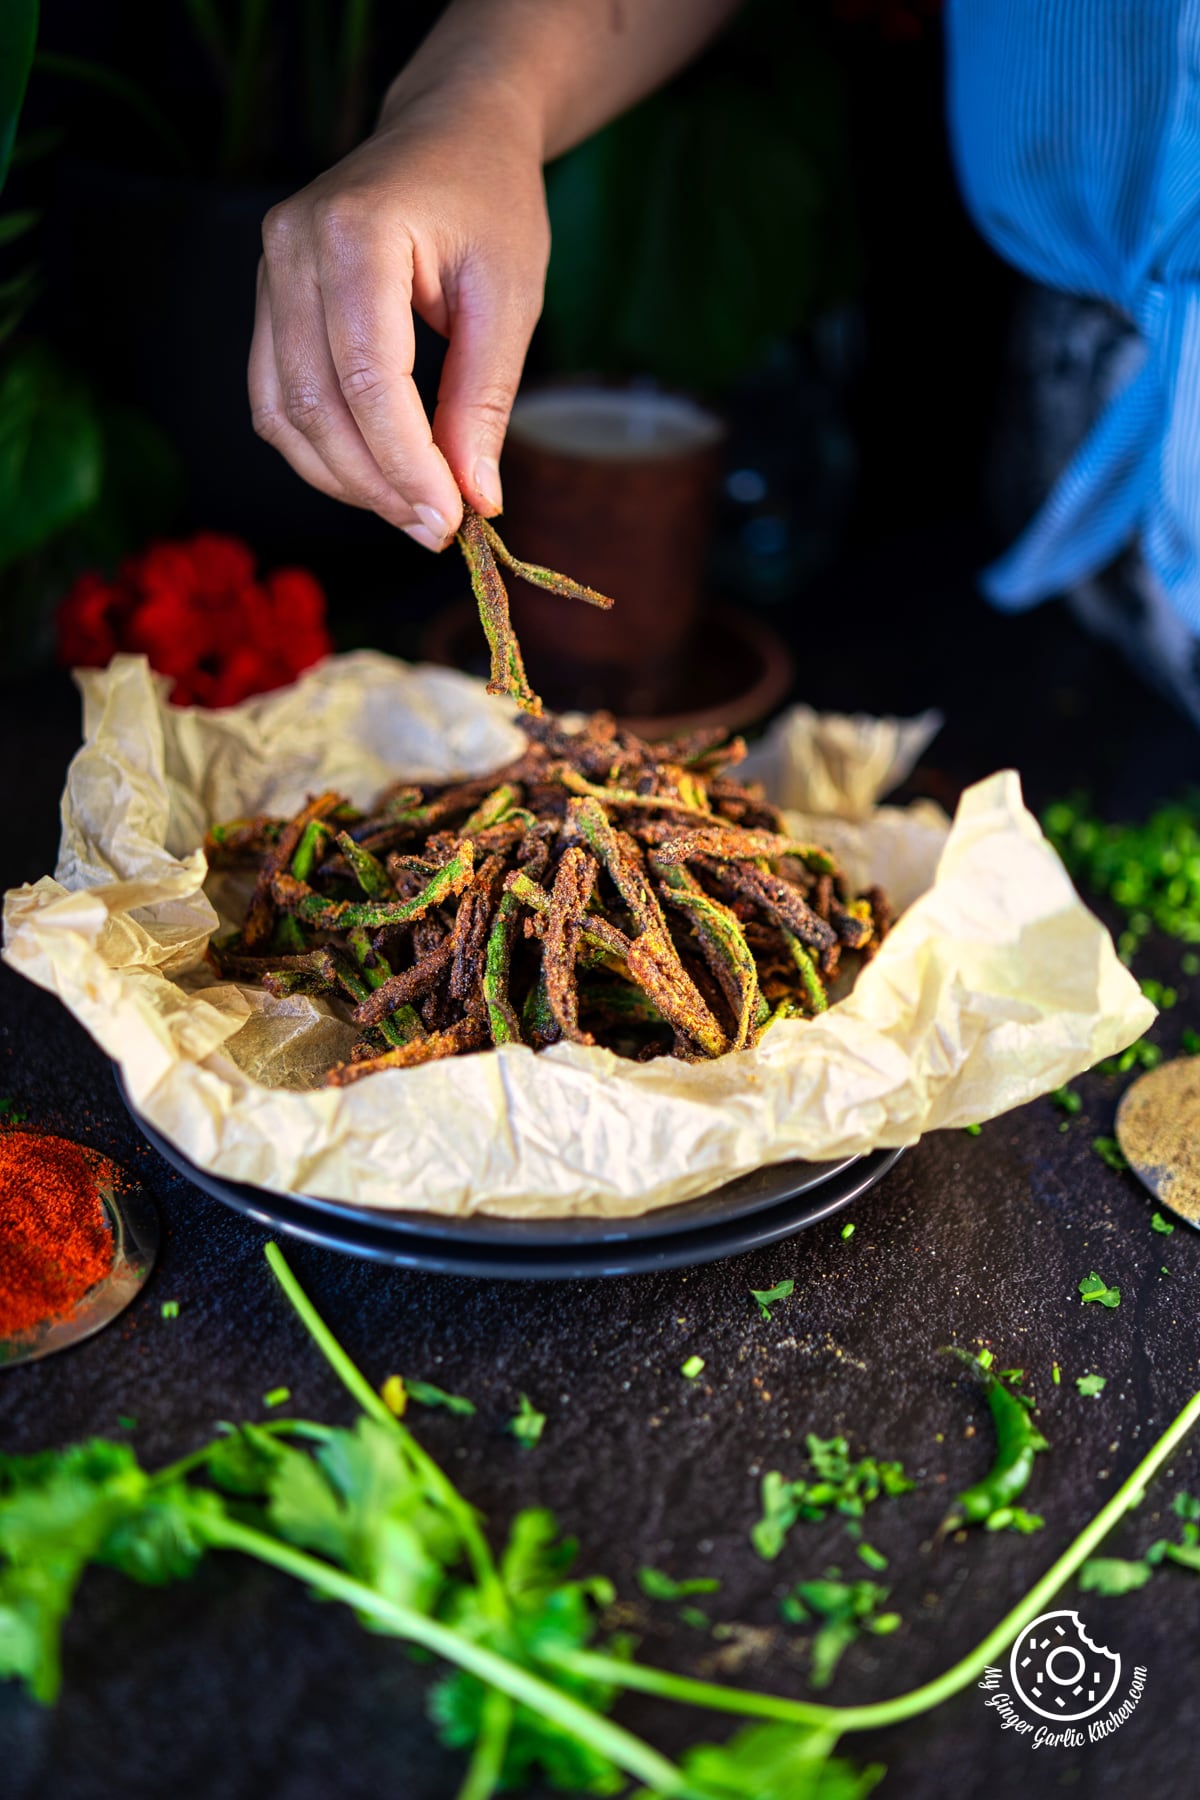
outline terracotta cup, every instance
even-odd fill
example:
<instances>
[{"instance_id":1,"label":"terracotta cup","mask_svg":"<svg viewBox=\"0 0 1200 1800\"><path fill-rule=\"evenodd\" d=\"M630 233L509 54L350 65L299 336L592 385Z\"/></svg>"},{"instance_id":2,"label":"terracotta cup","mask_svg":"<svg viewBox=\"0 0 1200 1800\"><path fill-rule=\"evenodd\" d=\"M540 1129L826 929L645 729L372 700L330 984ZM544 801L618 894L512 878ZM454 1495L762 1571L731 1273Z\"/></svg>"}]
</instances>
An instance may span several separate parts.
<instances>
[{"instance_id":1,"label":"terracotta cup","mask_svg":"<svg viewBox=\"0 0 1200 1800\"><path fill-rule=\"evenodd\" d=\"M598 685L608 690L601 703L622 707L631 679L641 695L649 694L686 642L700 606L722 427L719 419L689 399L652 390L582 386L551 387L523 394L515 405L503 459L505 507L500 529L514 553L527 560L566 572L614 598L611 611L594 609L513 581L511 612L532 676L543 670L563 688L582 687L599 700Z\"/></svg>"}]
</instances>

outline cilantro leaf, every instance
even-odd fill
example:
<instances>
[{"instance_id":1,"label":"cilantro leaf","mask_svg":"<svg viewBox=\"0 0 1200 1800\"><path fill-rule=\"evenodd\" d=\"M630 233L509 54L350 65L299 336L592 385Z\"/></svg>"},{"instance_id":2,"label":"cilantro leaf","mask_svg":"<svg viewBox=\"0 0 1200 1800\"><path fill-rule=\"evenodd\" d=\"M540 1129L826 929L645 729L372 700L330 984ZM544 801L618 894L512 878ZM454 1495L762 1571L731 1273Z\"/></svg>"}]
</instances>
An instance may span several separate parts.
<instances>
[{"instance_id":1,"label":"cilantro leaf","mask_svg":"<svg viewBox=\"0 0 1200 1800\"><path fill-rule=\"evenodd\" d=\"M1162 1213L1156 1210L1152 1213L1151 1226L1155 1232L1165 1235L1173 1234L1175 1228L1174 1224L1166 1219Z\"/></svg>"},{"instance_id":2,"label":"cilantro leaf","mask_svg":"<svg viewBox=\"0 0 1200 1800\"><path fill-rule=\"evenodd\" d=\"M642 1592L650 1598L665 1601L679 1600L693 1595L719 1592L721 1584L719 1579L714 1577L695 1577L676 1580L663 1572L649 1567L642 1567L637 1570L637 1580Z\"/></svg>"},{"instance_id":3,"label":"cilantro leaf","mask_svg":"<svg viewBox=\"0 0 1200 1800\"><path fill-rule=\"evenodd\" d=\"M507 1428L508 1432L527 1448L534 1446L540 1441L546 1422L546 1415L535 1408L525 1393L521 1392L519 1396L519 1410L509 1422Z\"/></svg>"},{"instance_id":4,"label":"cilantro leaf","mask_svg":"<svg viewBox=\"0 0 1200 1800\"><path fill-rule=\"evenodd\" d=\"M409 1399L418 1404L430 1407L441 1407L457 1415L472 1416L476 1410L474 1403L468 1398L450 1393L430 1383L406 1377L403 1380L403 1388Z\"/></svg>"},{"instance_id":5,"label":"cilantro leaf","mask_svg":"<svg viewBox=\"0 0 1200 1800\"><path fill-rule=\"evenodd\" d=\"M1182 1520L1192 1523L1200 1522L1200 1500L1180 1490L1174 1497L1172 1504L1172 1510L1176 1516Z\"/></svg>"},{"instance_id":6,"label":"cilantro leaf","mask_svg":"<svg viewBox=\"0 0 1200 1800\"><path fill-rule=\"evenodd\" d=\"M681 1375L690 1380L696 1379L702 1372L705 1366L705 1360L697 1354L691 1354L681 1366Z\"/></svg>"},{"instance_id":7,"label":"cilantro leaf","mask_svg":"<svg viewBox=\"0 0 1200 1800\"><path fill-rule=\"evenodd\" d=\"M1128 1163L1116 1139L1110 1136L1096 1136L1092 1142L1092 1149L1109 1168L1119 1171L1128 1169Z\"/></svg>"},{"instance_id":8,"label":"cilantro leaf","mask_svg":"<svg viewBox=\"0 0 1200 1800\"><path fill-rule=\"evenodd\" d=\"M832 1755L836 1737L827 1731L780 1724L765 1724L742 1729L723 1745L703 1744L692 1747L681 1759L690 1792L700 1800L865 1800L883 1778L884 1766L876 1763L860 1771L846 1760ZM633 1800L652 1800L646 1790L641 1790Z\"/></svg>"},{"instance_id":9,"label":"cilantro leaf","mask_svg":"<svg viewBox=\"0 0 1200 1800\"><path fill-rule=\"evenodd\" d=\"M1054 1105L1069 1116L1076 1116L1081 1112L1083 1103L1079 1094L1067 1084L1052 1091L1049 1097Z\"/></svg>"},{"instance_id":10,"label":"cilantro leaf","mask_svg":"<svg viewBox=\"0 0 1200 1800\"><path fill-rule=\"evenodd\" d=\"M1076 1378L1076 1386L1081 1395L1087 1397L1098 1397L1102 1392L1107 1384L1106 1378L1098 1374L1089 1373Z\"/></svg>"},{"instance_id":11,"label":"cilantro leaf","mask_svg":"<svg viewBox=\"0 0 1200 1800\"><path fill-rule=\"evenodd\" d=\"M763 1560L773 1560L781 1553L788 1532L797 1521L818 1521L834 1511L849 1519L860 1519L866 1508L883 1495L894 1496L915 1488L898 1461L884 1461L868 1456L852 1462L845 1437L822 1439L811 1433L805 1439L812 1479L804 1477L789 1482L777 1469L764 1475L761 1486L761 1514L751 1531L752 1545Z\"/></svg>"},{"instance_id":12,"label":"cilantro leaf","mask_svg":"<svg viewBox=\"0 0 1200 1800\"><path fill-rule=\"evenodd\" d=\"M790 1597L793 1604L784 1611L791 1622L820 1621L812 1645L812 1687L820 1689L829 1685L842 1655L863 1631L885 1635L897 1628L900 1622L898 1615L879 1613L891 1590L867 1579L846 1582L828 1577L796 1584Z\"/></svg>"},{"instance_id":13,"label":"cilantro leaf","mask_svg":"<svg viewBox=\"0 0 1200 1800\"><path fill-rule=\"evenodd\" d=\"M1116 1596L1139 1589L1151 1579L1154 1569L1146 1562L1104 1557L1090 1559L1081 1566L1078 1579L1081 1590L1109 1597Z\"/></svg>"},{"instance_id":14,"label":"cilantro leaf","mask_svg":"<svg viewBox=\"0 0 1200 1800\"><path fill-rule=\"evenodd\" d=\"M750 1289L751 1295L758 1304L762 1317L768 1322L771 1318L771 1305L779 1301L789 1298L796 1287L794 1278L786 1278L767 1290Z\"/></svg>"},{"instance_id":15,"label":"cilantro leaf","mask_svg":"<svg viewBox=\"0 0 1200 1800\"><path fill-rule=\"evenodd\" d=\"M1119 1288L1109 1286L1093 1271L1078 1282L1078 1289L1083 1303L1095 1302L1110 1310L1119 1306L1121 1297Z\"/></svg>"}]
</instances>

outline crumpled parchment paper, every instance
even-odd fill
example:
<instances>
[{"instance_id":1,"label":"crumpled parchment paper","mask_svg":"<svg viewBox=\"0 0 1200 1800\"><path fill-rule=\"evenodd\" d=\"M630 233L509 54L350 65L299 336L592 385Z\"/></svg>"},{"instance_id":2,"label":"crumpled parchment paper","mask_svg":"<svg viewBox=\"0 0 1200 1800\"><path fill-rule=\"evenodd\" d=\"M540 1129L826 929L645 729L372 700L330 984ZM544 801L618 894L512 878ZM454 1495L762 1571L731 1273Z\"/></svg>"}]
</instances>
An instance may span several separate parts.
<instances>
[{"instance_id":1,"label":"crumpled parchment paper","mask_svg":"<svg viewBox=\"0 0 1200 1800\"><path fill-rule=\"evenodd\" d=\"M919 722L838 720L816 784L780 767L782 793L807 793L814 818L795 825L835 849L855 881L880 880L906 912L848 997L814 1020L779 1022L756 1049L706 1064L629 1063L601 1049L560 1044L537 1056L519 1045L374 1077L338 1090L319 1086L324 1068L347 1052L351 1029L320 1001L274 998L216 977L202 959L207 940L231 904L197 846L210 822L260 811L291 812L310 791L334 787L362 804L388 781L482 774L513 756L522 741L507 709L466 676L362 653L331 659L290 687L221 712L171 708L143 659L125 656L82 676L86 739L68 774L57 874L6 895L4 959L61 999L121 1067L134 1107L200 1167L267 1188L387 1208L526 1216L572 1213L631 1214L687 1199L764 1164L796 1158L827 1160L985 1119L1055 1087L1137 1038L1155 1015L1023 805L1017 775L999 772L965 792L952 825L927 802L905 809L867 807L925 732ZM786 717L769 749L783 765L788 744L813 745L822 721ZM841 781L849 817L830 816L834 784Z\"/></svg>"}]
</instances>

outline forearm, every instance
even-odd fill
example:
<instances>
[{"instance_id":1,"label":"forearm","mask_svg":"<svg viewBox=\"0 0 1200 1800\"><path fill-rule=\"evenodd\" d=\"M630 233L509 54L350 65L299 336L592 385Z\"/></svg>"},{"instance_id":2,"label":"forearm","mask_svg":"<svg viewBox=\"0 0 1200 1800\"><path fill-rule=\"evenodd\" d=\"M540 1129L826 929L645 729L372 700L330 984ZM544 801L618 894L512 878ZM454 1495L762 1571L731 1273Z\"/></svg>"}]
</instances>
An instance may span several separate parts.
<instances>
[{"instance_id":1,"label":"forearm","mask_svg":"<svg viewBox=\"0 0 1200 1800\"><path fill-rule=\"evenodd\" d=\"M570 148L670 77L691 58L735 11L740 0L454 0L389 90L383 109L385 118L436 93L441 104L454 97L467 109L488 97L505 94L528 123L546 162Z\"/></svg>"}]
</instances>

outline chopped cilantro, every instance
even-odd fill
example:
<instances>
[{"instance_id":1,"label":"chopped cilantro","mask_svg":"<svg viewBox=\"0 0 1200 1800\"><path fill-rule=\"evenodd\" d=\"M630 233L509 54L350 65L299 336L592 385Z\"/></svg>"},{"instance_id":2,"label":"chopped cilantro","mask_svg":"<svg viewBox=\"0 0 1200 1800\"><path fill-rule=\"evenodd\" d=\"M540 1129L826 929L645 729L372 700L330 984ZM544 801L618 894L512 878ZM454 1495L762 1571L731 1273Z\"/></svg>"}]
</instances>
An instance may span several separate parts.
<instances>
[{"instance_id":1,"label":"chopped cilantro","mask_svg":"<svg viewBox=\"0 0 1200 1800\"><path fill-rule=\"evenodd\" d=\"M790 1624L818 1623L811 1647L812 1663L811 1685L818 1690L828 1686L845 1651L863 1632L889 1636L902 1622L898 1614L878 1611L891 1590L868 1580L848 1582L827 1578L798 1583L781 1604L781 1613Z\"/></svg>"},{"instance_id":2,"label":"chopped cilantro","mask_svg":"<svg viewBox=\"0 0 1200 1800\"><path fill-rule=\"evenodd\" d=\"M1170 1010L1177 1004L1178 996L1176 989L1153 979L1148 978L1141 981L1140 986L1145 997L1161 1010Z\"/></svg>"},{"instance_id":3,"label":"chopped cilantro","mask_svg":"<svg viewBox=\"0 0 1200 1800\"><path fill-rule=\"evenodd\" d=\"M1193 1524L1200 1523L1200 1500L1180 1490L1174 1497L1172 1504L1172 1512L1182 1520Z\"/></svg>"},{"instance_id":4,"label":"chopped cilantro","mask_svg":"<svg viewBox=\"0 0 1200 1800\"><path fill-rule=\"evenodd\" d=\"M1097 1303L1108 1309L1114 1309L1119 1306L1121 1297L1119 1288L1109 1286L1093 1271L1079 1281L1078 1288L1082 1303Z\"/></svg>"},{"instance_id":5,"label":"chopped cilantro","mask_svg":"<svg viewBox=\"0 0 1200 1800\"><path fill-rule=\"evenodd\" d=\"M1005 1530L1011 1530L1023 1535L1028 1535L1043 1528L1046 1520L1041 1516L1027 1511L1021 1507L1013 1505L998 1507L990 1513L984 1522L984 1528L990 1532Z\"/></svg>"},{"instance_id":6,"label":"chopped cilantro","mask_svg":"<svg viewBox=\"0 0 1200 1800\"><path fill-rule=\"evenodd\" d=\"M879 1573L887 1568L889 1559L881 1552L873 1546L865 1542L860 1542L857 1546L857 1554L864 1564L874 1572Z\"/></svg>"},{"instance_id":7,"label":"chopped cilantro","mask_svg":"<svg viewBox=\"0 0 1200 1800\"><path fill-rule=\"evenodd\" d=\"M854 1222L850 1221L843 1225L840 1236L844 1239L848 1239L854 1235L856 1227Z\"/></svg>"},{"instance_id":8,"label":"chopped cilantro","mask_svg":"<svg viewBox=\"0 0 1200 1800\"><path fill-rule=\"evenodd\" d=\"M1095 1072L1104 1076L1125 1075L1136 1066L1148 1070L1157 1067L1162 1060L1163 1052L1158 1045L1143 1037L1130 1045L1119 1055L1105 1059L1096 1065Z\"/></svg>"},{"instance_id":9,"label":"chopped cilantro","mask_svg":"<svg viewBox=\"0 0 1200 1800\"><path fill-rule=\"evenodd\" d=\"M128 1414L117 1414L117 1424L122 1430L131 1431L137 1428L138 1421L136 1417Z\"/></svg>"},{"instance_id":10,"label":"chopped cilantro","mask_svg":"<svg viewBox=\"0 0 1200 1800\"><path fill-rule=\"evenodd\" d=\"M752 1296L758 1303L762 1317L769 1321L771 1317L770 1307L774 1303L789 1298L794 1291L795 1283L794 1278L786 1278L768 1290L758 1290L750 1289Z\"/></svg>"},{"instance_id":11,"label":"chopped cilantro","mask_svg":"<svg viewBox=\"0 0 1200 1800\"><path fill-rule=\"evenodd\" d=\"M675 1601L697 1595L714 1593L720 1590L720 1580L715 1577L693 1577L676 1580L660 1570L649 1567L642 1567L637 1570L637 1581L643 1593L649 1598L666 1601Z\"/></svg>"},{"instance_id":12,"label":"chopped cilantro","mask_svg":"<svg viewBox=\"0 0 1200 1800\"><path fill-rule=\"evenodd\" d=\"M1200 1033L1188 1026L1181 1032L1181 1047L1184 1053L1188 1055L1200 1054Z\"/></svg>"},{"instance_id":13,"label":"chopped cilantro","mask_svg":"<svg viewBox=\"0 0 1200 1800\"><path fill-rule=\"evenodd\" d=\"M180 1311L180 1304L178 1300L172 1299L161 1302L161 1315L164 1320L175 1319L179 1317Z\"/></svg>"},{"instance_id":14,"label":"chopped cilantro","mask_svg":"<svg viewBox=\"0 0 1200 1800\"><path fill-rule=\"evenodd\" d=\"M1153 1567L1144 1560L1130 1560L1106 1557L1088 1559L1079 1570L1079 1585L1082 1591L1095 1593L1102 1596L1111 1597L1140 1589L1152 1578Z\"/></svg>"},{"instance_id":15,"label":"chopped cilantro","mask_svg":"<svg viewBox=\"0 0 1200 1800\"><path fill-rule=\"evenodd\" d=\"M468 1398L450 1393L432 1384L405 1377L403 1385L409 1399L418 1404L429 1407L441 1407L456 1415L471 1416L476 1410L474 1403Z\"/></svg>"},{"instance_id":16,"label":"chopped cilantro","mask_svg":"<svg viewBox=\"0 0 1200 1800\"><path fill-rule=\"evenodd\" d=\"M994 1354L988 1347L983 1347L978 1351L976 1360L983 1369L990 1369L994 1363Z\"/></svg>"},{"instance_id":17,"label":"chopped cilantro","mask_svg":"<svg viewBox=\"0 0 1200 1800\"><path fill-rule=\"evenodd\" d=\"M696 1630L707 1630L710 1623L709 1616L699 1608L691 1605L680 1606L677 1616L681 1622Z\"/></svg>"},{"instance_id":18,"label":"chopped cilantro","mask_svg":"<svg viewBox=\"0 0 1200 1800\"><path fill-rule=\"evenodd\" d=\"M690 1380L697 1378L705 1368L705 1360L696 1353L687 1358L681 1366L681 1372L684 1377Z\"/></svg>"},{"instance_id":19,"label":"chopped cilantro","mask_svg":"<svg viewBox=\"0 0 1200 1800\"><path fill-rule=\"evenodd\" d=\"M1061 1370L1059 1364L1055 1361L1052 1365L1052 1381L1054 1385L1060 1385L1061 1381Z\"/></svg>"},{"instance_id":20,"label":"chopped cilantro","mask_svg":"<svg viewBox=\"0 0 1200 1800\"><path fill-rule=\"evenodd\" d=\"M998 1371L999 1378L1013 1385L1020 1385L1024 1380L1026 1371L1022 1368L1012 1368Z\"/></svg>"},{"instance_id":21,"label":"chopped cilantro","mask_svg":"<svg viewBox=\"0 0 1200 1800\"><path fill-rule=\"evenodd\" d=\"M1098 1374L1088 1373L1076 1378L1076 1386L1081 1395L1087 1397L1098 1397L1103 1391L1107 1384L1106 1378Z\"/></svg>"},{"instance_id":22,"label":"chopped cilantro","mask_svg":"<svg viewBox=\"0 0 1200 1800\"><path fill-rule=\"evenodd\" d=\"M1173 1233L1175 1228L1174 1224L1165 1218L1157 1209L1151 1216L1151 1226L1154 1231L1168 1236Z\"/></svg>"},{"instance_id":23,"label":"chopped cilantro","mask_svg":"<svg viewBox=\"0 0 1200 1800\"><path fill-rule=\"evenodd\" d=\"M1180 968L1182 973L1190 977L1200 974L1200 957L1191 951L1183 953L1180 959Z\"/></svg>"},{"instance_id":24,"label":"chopped cilantro","mask_svg":"<svg viewBox=\"0 0 1200 1800\"><path fill-rule=\"evenodd\" d=\"M978 1123L971 1123L962 1128L966 1134L976 1137L981 1134L982 1126Z\"/></svg>"},{"instance_id":25,"label":"chopped cilantro","mask_svg":"<svg viewBox=\"0 0 1200 1800\"><path fill-rule=\"evenodd\" d=\"M778 1471L768 1471L761 1483L761 1516L750 1532L753 1546L763 1560L774 1560L782 1551L788 1532L797 1521L816 1522L834 1512L851 1521L861 1518L866 1508L883 1495L898 1495L912 1490L916 1484L906 1476L900 1462L882 1461L868 1455L852 1463L844 1436L823 1440L810 1433L806 1440L811 1477L789 1481Z\"/></svg>"},{"instance_id":26,"label":"chopped cilantro","mask_svg":"<svg viewBox=\"0 0 1200 1800\"><path fill-rule=\"evenodd\" d=\"M1110 1169L1119 1171L1127 1169L1128 1164L1116 1139L1111 1136L1097 1136L1092 1141L1092 1149Z\"/></svg>"},{"instance_id":27,"label":"chopped cilantro","mask_svg":"<svg viewBox=\"0 0 1200 1800\"><path fill-rule=\"evenodd\" d=\"M28 1121L28 1115L15 1099L11 1097L0 1098L0 1125L22 1125Z\"/></svg>"},{"instance_id":28,"label":"chopped cilantro","mask_svg":"<svg viewBox=\"0 0 1200 1800\"><path fill-rule=\"evenodd\" d=\"M546 1422L546 1415L535 1408L525 1393L521 1392L519 1396L519 1410L509 1422L507 1428L508 1432L527 1448L536 1445L541 1438Z\"/></svg>"},{"instance_id":29,"label":"chopped cilantro","mask_svg":"<svg viewBox=\"0 0 1200 1800\"><path fill-rule=\"evenodd\" d=\"M1078 1115L1082 1110L1083 1102L1079 1094L1067 1084L1052 1091L1050 1097L1053 1104L1065 1113L1071 1116Z\"/></svg>"},{"instance_id":30,"label":"chopped cilantro","mask_svg":"<svg viewBox=\"0 0 1200 1800\"><path fill-rule=\"evenodd\" d=\"M274 1408L288 1401L291 1397L291 1390L285 1386L277 1386L263 1395L263 1404L268 1408Z\"/></svg>"}]
</instances>

